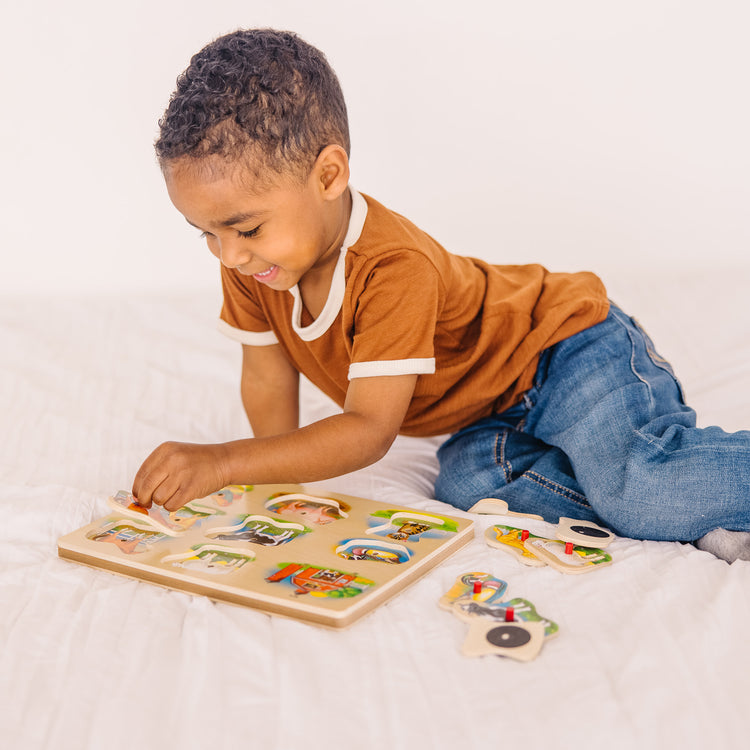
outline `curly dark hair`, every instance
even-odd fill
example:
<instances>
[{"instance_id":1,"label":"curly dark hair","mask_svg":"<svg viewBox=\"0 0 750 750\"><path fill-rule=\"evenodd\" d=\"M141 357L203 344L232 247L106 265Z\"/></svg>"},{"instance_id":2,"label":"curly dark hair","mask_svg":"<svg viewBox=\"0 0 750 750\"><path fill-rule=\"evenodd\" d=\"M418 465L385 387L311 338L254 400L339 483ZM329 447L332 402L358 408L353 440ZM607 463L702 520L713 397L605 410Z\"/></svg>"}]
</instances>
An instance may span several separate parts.
<instances>
[{"instance_id":1,"label":"curly dark hair","mask_svg":"<svg viewBox=\"0 0 750 750\"><path fill-rule=\"evenodd\" d=\"M193 56L188 67L177 79L177 87L159 124L160 134L154 146L162 169L175 160L186 157L198 160L215 155L229 162L252 163L257 176L265 168L277 173L293 172L299 177L306 175L319 154L327 145L336 144L350 151L347 111L340 85L324 54L291 32L268 29L237 30L218 38Z\"/></svg>"}]
</instances>

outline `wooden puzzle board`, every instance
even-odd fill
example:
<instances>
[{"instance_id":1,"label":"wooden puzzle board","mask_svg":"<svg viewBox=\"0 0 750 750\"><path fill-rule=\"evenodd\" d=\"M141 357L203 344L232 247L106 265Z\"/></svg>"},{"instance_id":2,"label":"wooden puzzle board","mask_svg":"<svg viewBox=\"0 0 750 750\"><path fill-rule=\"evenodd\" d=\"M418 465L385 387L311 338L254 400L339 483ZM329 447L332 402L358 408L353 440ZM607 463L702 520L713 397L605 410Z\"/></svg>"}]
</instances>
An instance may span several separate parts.
<instances>
[{"instance_id":1,"label":"wooden puzzle board","mask_svg":"<svg viewBox=\"0 0 750 750\"><path fill-rule=\"evenodd\" d=\"M180 530L167 535L135 511L117 511L58 539L58 554L63 558L149 582L335 628L346 627L405 588L473 538L473 521L332 493L315 492L321 503L306 501L304 488L298 485L265 485L252 487L233 487L192 503L171 516Z\"/></svg>"}]
</instances>

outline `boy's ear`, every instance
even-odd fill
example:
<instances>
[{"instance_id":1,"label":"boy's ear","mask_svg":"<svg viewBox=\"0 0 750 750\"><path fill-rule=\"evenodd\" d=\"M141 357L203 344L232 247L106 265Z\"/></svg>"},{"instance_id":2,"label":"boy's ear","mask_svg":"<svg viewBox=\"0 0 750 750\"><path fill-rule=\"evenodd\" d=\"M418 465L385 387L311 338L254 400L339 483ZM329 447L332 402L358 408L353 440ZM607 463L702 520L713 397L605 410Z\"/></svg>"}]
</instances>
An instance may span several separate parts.
<instances>
[{"instance_id":1,"label":"boy's ear","mask_svg":"<svg viewBox=\"0 0 750 750\"><path fill-rule=\"evenodd\" d=\"M313 176L324 200L333 200L337 198L345 191L348 186L350 174L348 157L345 150L341 146L333 144L325 147L318 156L312 170Z\"/></svg>"}]
</instances>

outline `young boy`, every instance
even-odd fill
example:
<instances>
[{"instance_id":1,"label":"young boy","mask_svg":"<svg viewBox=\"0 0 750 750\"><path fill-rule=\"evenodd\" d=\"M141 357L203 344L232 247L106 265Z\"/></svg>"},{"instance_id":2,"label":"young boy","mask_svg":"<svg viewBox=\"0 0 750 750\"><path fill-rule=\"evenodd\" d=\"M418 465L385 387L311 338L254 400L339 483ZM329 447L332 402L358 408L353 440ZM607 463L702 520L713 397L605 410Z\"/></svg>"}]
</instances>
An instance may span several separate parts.
<instances>
[{"instance_id":1,"label":"young boy","mask_svg":"<svg viewBox=\"0 0 750 750\"><path fill-rule=\"evenodd\" d=\"M563 515L601 522L621 535L656 540L696 540L727 559L750 558L750 432L726 433L718 428L696 429L694 412L684 404L677 381L644 332L608 299L602 284L592 273L551 274L539 265L499 266L452 254L404 218L349 187L349 140L346 108L336 76L321 53L291 33L253 29L225 35L199 52L181 76L163 119L156 149L170 198L189 223L198 229L221 264L224 298L220 327L243 346L241 393L254 437L216 445L164 443L149 456L136 475L132 491L144 507L156 503L172 510L230 484L306 482L325 479L361 468L382 458L397 435L453 435L441 448L436 497L465 510L487 495L505 499L513 510L538 513L554 523ZM298 380L300 371L342 407L342 413L304 427L298 426ZM729 540L730 551L718 550L717 541Z\"/></svg>"}]
</instances>

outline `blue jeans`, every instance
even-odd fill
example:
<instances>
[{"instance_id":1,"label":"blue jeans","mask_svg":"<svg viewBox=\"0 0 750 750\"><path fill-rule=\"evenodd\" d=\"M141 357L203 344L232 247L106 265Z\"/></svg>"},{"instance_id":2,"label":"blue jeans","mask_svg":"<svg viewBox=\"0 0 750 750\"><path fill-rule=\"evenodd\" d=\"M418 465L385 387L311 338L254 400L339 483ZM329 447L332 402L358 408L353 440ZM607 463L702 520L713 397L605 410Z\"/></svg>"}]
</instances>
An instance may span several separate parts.
<instances>
[{"instance_id":1,"label":"blue jeans","mask_svg":"<svg viewBox=\"0 0 750 750\"><path fill-rule=\"evenodd\" d=\"M726 432L717 427L697 428L695 412L685 405L679 385L668 363L655 352L652 342L637 323L613 304L606 320L542 352L533 386L524 396L523 401L504 412L482 419L453 435L439 448L440 471L436 485L436 498L465 510L483 496L504 499L512 511L538 514L555 524L561 516L596 521L623 536L642 539L690 541L717 527L750 532L750 431Z\"/></svg>"}]
</instances>

